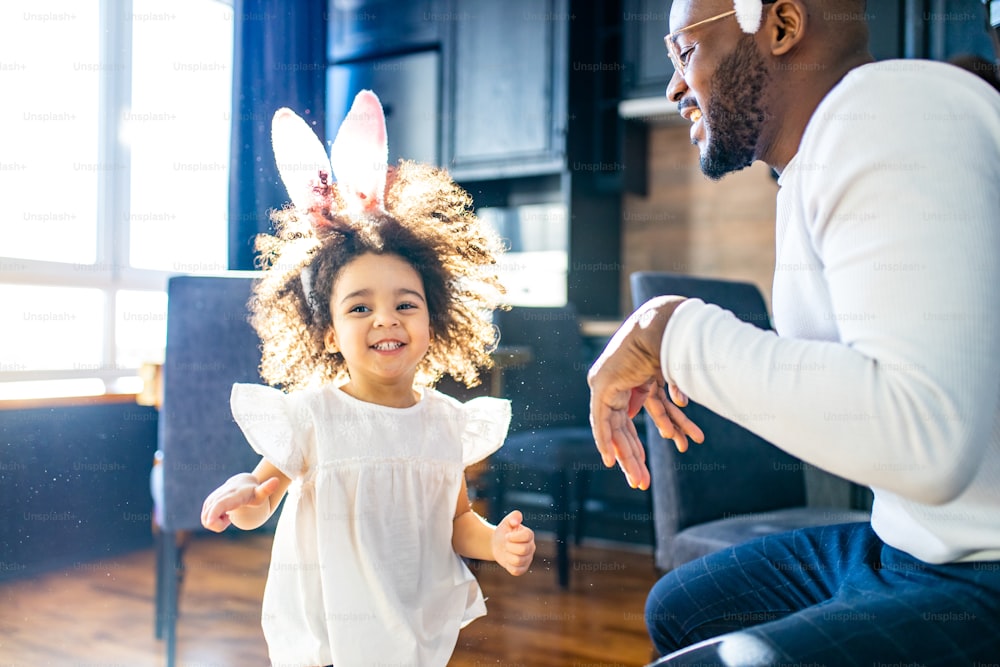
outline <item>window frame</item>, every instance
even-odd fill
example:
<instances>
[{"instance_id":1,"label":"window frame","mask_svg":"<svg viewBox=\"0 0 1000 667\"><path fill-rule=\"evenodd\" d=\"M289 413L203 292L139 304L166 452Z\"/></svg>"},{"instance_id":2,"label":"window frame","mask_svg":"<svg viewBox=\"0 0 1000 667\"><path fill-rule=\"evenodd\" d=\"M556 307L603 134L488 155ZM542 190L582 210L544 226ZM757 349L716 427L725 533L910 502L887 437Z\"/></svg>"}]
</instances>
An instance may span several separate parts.
<instances>
[{"instance_id":1,"label":"window frame","mask_svg":"<svg viewBox=\"0 0 1000 667\"><path fill-rule=\"evenodd\" d=\"M58 287L86 287L99 289L103 294L101 363L98 369L89 368L48 370L0 369L0 383L61 380L98 379L104 383L104 395L132 394L139 390L121 387L122 380L139 377L139 368L117 366L116 333L117 294L118 290L166 292L168 279L183 272L131 267L129 261L131 212L130 203L131 169L131 149L126 143L118 140L131 104L133 0L99 0L99 73L97 155L98 164L122 165L120 169L99 169L97 174L96 251L94 264L61 262L13 257L0 255L0 284ZM228 7L233 8L232 0L204 0ZM52 398L80 396L70 390ZM8 399L13 401L38 400L33 397ZM161 363L163 359L150 359L149 363Z\"/></svg>"}]
</instances>

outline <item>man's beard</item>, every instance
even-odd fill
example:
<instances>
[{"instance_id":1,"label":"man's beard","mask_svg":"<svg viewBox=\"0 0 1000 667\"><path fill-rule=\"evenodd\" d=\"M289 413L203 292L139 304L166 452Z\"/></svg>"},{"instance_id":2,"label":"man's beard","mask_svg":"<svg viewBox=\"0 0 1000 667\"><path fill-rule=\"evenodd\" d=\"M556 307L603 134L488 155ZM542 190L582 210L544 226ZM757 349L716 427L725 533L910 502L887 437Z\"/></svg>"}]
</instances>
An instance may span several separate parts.
<instances>
[{"instance_id":1,"label":"man's beard","mask_svg":"<svg viewBox=\"0 0 1000 667\"><path fill-rule=\"evenodd\" d=\"M708 103L705 108L706 146L699 163L704 174L716 181L728 173L740 170L752 164L765 115L759 104L768 79L768 73L764 62L757 50L752 36L747 35L742 38L733 52L722 61L711 83Z\"/></svg>"}]
</instances>

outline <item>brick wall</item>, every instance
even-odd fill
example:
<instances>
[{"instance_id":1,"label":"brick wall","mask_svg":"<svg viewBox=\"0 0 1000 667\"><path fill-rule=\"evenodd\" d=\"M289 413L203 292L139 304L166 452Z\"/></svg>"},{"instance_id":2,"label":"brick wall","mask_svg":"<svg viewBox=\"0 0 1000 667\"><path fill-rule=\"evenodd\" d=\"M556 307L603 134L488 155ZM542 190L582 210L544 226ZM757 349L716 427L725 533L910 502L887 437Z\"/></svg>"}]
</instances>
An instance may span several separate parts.
<instances>
[{"instance_id":1,"label":"brick wall","mask_svg":"<svg viewBox=\"0 0 1000 667\"><path fill-rule=\"evenodd\" d=\"M777 186L768 167L761 163L716 182L707 179L698 168L698 149L690 144L688 123L651 126L649 131L648 196L626 194L622 204L623 240L622 303L626 308L631 302L628 287L628 274L638 270L658 270L748 281L758 285L769 305L774 258L774 221Z\"/></svg>"}]
</instances>

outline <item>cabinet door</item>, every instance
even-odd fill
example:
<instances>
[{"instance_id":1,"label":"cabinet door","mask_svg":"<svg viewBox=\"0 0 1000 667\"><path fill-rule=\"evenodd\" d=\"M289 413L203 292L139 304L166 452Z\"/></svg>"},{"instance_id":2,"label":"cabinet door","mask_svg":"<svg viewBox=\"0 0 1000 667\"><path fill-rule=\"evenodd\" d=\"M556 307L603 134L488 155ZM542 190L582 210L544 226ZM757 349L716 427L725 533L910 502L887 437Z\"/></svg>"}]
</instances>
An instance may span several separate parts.
<instances>
[{"instance_id":1,"label":"cabinet door","mask_svg":"<svg viewBox=\"0 0 1000 667\"><path fill-rule=\"evenodd\" d=\"M865 13L869 26L871 51L878 60L889 58L924 58L944 60L963 55L978 55L991 62L997 57L986 24L987 11L982 0L884 0L877 3L869 3Z\"/></svg>"},{"instance_id":2,"label":"cabinet door","mask_svg":"<svg viewBox=\"0 0 1000 667\"><path fill-rule=\"evenodd\" d=\"M881 2L868 5L865 14L869 30L869 48L876 60L884 60L904 57L904 39L905 27L902 18L904 9L903 3L897 0L882 0Z\"/></svg>"},{"instance_id":3,"label":"cabinet door","mask_svg":"<svg viewBox=\"0 0 1000 667\"><path fill-rule=\"evenodd\" d=\"M379 97L385 114L389 150L388 163L394 165L401 158L438 165L439 131L439 54L435 49L394 56L355 61L329 67L327 80L326 135L332 142L356 95L362 89L372 89Z\"/></svg>"},{"instance_id":4,"label":"cabinet door","mask_svg":"<svg viewBox=\"0 0 1000 667\"><path fill-rule=\"evenodd\" d=\"M929 57L938 60L947 60L953 57L963 55L978 55L993 63L1000 54L995 52L987 26L987 11L982 0L930 0L930 10L924 12L923 18L930 23L930 35L928 53Z\"/></svg>"},{"instance_id":5,"label":"cabinet door","mask_svg":"<svg viewBox=\"0 0 1000 667\"><path fill-rule=\"evenodd\" d=\"M329 0L329 11L327 15L329 39L328 57L333 62L367 56L394 53L414 48L434 46L439 40L439 27L442 22L441 2L434 0L408 0L401 2L394 0Z\"/></svg>"},{"instance_id":6,"label":"cabinet door","mask_svg":"<svg viewBox=\"0 0 1000 667\"><path fill-rule=\"evenodd\" d=\"M561 168L565 161L567 26L569 19L566 0L505 0L462 0L455 1L448 54L447 115L444 119L446 164L457 179L490 178L554 172Z\"/></svg>"},{"instance_id":7,"label":"cabinet door","mask_svg":"<svg viewBox=\"0 0 1000 667\"><path fill-rule=\"evenodd\" d=\"M669 31L669 3L665 0L623 0L623 16L624 54L626 65L623 72L623 97L628 98L663 97L669 81L674 72L663 39Z\"/></svg>"}]
</instances>

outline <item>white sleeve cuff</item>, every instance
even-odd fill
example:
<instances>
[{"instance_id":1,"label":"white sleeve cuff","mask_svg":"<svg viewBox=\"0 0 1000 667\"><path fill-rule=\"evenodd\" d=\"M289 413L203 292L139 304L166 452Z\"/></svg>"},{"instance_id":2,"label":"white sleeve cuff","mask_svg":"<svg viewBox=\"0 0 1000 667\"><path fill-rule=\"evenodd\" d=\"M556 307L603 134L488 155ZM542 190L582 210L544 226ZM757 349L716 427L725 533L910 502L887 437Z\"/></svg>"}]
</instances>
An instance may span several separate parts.
<instances>
[{"instance_id":1,"label":"white sleeve cuff","mask_svg":"<svg viewBox=\"0 0 1000 667\"><path fill-rule=\"evenodd\" d=\"M668 322L661 341L659 361L662 375L667 383L677 384L671 373L670 362L671 357L675 359L674 363L676 366L676 359L677 355L668 353L673 344L678 344L684 337L682 332L685 328L685 319L689 322L691 317L695 315L699 309L706 306L705 302L697 298L688 298L675 309Z\"/></svg>"}]
</instances>

